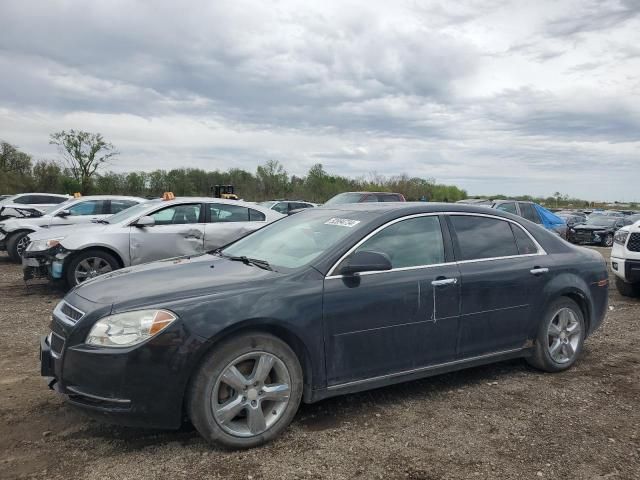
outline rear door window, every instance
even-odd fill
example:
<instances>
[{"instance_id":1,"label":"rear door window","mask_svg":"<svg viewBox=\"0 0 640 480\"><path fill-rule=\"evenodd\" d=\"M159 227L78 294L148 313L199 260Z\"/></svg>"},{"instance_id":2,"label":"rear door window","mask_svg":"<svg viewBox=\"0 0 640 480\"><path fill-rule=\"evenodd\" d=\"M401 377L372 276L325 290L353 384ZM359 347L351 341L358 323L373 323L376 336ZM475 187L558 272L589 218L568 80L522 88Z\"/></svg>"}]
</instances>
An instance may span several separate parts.
<instances>
[{"instance_id":1,"label":"rear door window","mask_svg":"<svg viewBox=\"0 0 640 480\"><path fill-rule=\"evenodd\" d=\"M399 268L429 265L444 263L444 245L438 216L425 216L400 221L391 225L374 235L357 248L356 251L372 251L384 253L390 257L393 268Z\"/></svg>"},{"instance_id":2,"label":"rear door window","mask_svg":"<svg viewBox=\"0 0 640 480\"><path fill-rule=\"evenodd\" d=\"M450 218L456 234L459 251L460 260L472 260L510 256L519 254L514 235L508 221L487 217L464 215L452 215Z\"/></svg>"},{"instance_id":3,"label":"rear door window","mask_svg":"<svg viewBox=\"0 0 640 480\"><path fill-rule=\"evenodd\" d=\"M288 212L289 206L288 202L279 202L273 206L272 209L278 212L283 214L287 214Z\"/></svg>"},{"instance_id":4,"label":"rear door window","mask_svg":"<svg viewBox=\"0 0 640 480\"><path fill-rule=\"evenodd\" d=\"M33 195L23 195L13 200L12 203L17 204L37 204L37 196Z\"/></svg>"},{"instance_id":5,"label":"rear door window","mask_svg":"<svg viewBox=\"0 0 640 480\"><path fill-rule=\"evenodd\" d=\"M519 254L525 255L528 254L534 254L538 253L538 249L534 242L524 230L520 227L512 223L510 225L515 238Z\"/></svg>"},{"instance_id":6,"label":"rear door window","mask_svg":"<svg viewBox=\"0 0 640 480\"><path fill-rule=\"evenodd\" d=\"M99 215L105 213L105 203L108 201L102 200L89 200L80 202L72 206L67 209L72 216L95 215Z\"/></svg>"},{"instance_id":7,"label":"rear door window","mask_svg":"<svg viewBox=\"0 0 640 480\"><path fill-rule=\"evenodd\" d=\"M111 200L109 210L109 214L115 214L137 204L137 202L130 200Z\"/></svg>"},{"instance_id":8,"label":"rear door window","mask_svg":"<svg viewBox=\"0 0 640 480\"><path fill-rule=\"evenodd\" d=\"M249 221L249 209L243 206L228 204L219 204L216 203L208 205L209 213L209 223L221 223L244 222Z\"/></svg>"},{"instance_id":9,"label":"rear door window","mask_svg":"<svg viewBox=\"0 0 640 480\"><path fill-rule=\"evenodd\" d=\"M533 204L525 202L519 202L519 205L522 217L535 223L540 224L542 223L540 218Z\"/></svg>"},{"instance_id":10,"label":"rear door window","mask_svg":"<svg viewBox=\"0 0 640 480\"><path fill-rule=\"evenodd\" d=\"M265 221L266 219L265 214L257 210L249 208L249 221Z\"/></svg>"}]
</instances>

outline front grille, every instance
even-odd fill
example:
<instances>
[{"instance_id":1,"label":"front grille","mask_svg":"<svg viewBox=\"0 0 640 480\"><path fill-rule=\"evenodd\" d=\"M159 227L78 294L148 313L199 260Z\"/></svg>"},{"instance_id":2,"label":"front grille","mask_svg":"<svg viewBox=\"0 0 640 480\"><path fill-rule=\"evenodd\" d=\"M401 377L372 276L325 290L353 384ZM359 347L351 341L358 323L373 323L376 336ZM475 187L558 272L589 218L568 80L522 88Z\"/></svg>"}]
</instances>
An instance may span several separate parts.
<instances>
[{"instance_id":1,"label":"front grille","mask_svg":"<svg viewBox=\"0 0 640 480\"><path fill-rule=\"evenodd\" d=\"M628 239L627 248L629 251L640 252L640 233L632 233Z\"/></svg>"},{"instance_id":2,"label":"front grille","mask_svg":"<svg viewBox=\"0 0 640 480\"><path fill-rule=\"evenodd\" d=\"M59 311L72 323L75 323L81 319L84 315L84 312L81 311L67 303L63 301Z\"/></svg>"},{"instance_id":3,"label":"front grille","mask_svg":"<svg viewBox=\"0 0 640 480\"><path fill-rule=\"evenodd\" d=\"M65 339L62 337L53 332L52 331L51 336L50 345L52 353L58 356L60 355L64 347Z\"/></svg>"},{"instance_id":4,"label":"front grille","mask_svg":"<svg viewBox=\"0 0 640 480\"><path fill-rule=\"evenodd\" d=\"M575 239L580 242L590 242L592 239L592 233L589 231L577 231L574 235Z\"/></svg>"}]
</instances>

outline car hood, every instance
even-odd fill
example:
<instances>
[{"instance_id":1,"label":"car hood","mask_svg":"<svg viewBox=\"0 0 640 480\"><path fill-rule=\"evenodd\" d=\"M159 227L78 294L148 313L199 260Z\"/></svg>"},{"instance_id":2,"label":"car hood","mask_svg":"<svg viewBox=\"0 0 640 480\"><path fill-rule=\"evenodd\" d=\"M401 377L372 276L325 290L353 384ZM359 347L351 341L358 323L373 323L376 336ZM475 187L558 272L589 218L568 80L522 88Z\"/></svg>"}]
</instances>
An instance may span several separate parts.
<instances>
[{"instance_id":1,"label":"car hood","mask_svg":"<svg viewBox=\"0 0 640 480\"><path fill-rule=\"evenodd\" d=\"M92 224L58 226L51 229L43 229L33 233L28 237L32 240L45 240L51 238L65 237L74 233L82 232L99 233L105 230L110 225L96 223Z\"/></svg>"},{"instance_id":2,"label":"car hood","mask_svg":"<svg viewBox=\"0 0 640 480\"><path fill-rule=\"evenodd\" d=\"M3 229L8 232L11 232L19 229L32 227L35 228L46 226L51 222L52 217L48 215L44 215L39 217L23 218L11 218L6 220L2 222L4 225Z\"/></svg>"},{"instance_id":3,"label":"car hood","mask_svg":"<svg viewBox=\"0 0 640 480\"><path fill-rule=\"evenodd\" d=\"M203 254L190 257L178 257L117 270L81 284L73 290L75 294L89 301L102 304L117 303L116 308L130 308L137 305L147 305L232 290L237 290L239 286L249 288L257 282L268 281L281 274L237 261L232 261L216 255Z\"/></svg>"}]
</instances>

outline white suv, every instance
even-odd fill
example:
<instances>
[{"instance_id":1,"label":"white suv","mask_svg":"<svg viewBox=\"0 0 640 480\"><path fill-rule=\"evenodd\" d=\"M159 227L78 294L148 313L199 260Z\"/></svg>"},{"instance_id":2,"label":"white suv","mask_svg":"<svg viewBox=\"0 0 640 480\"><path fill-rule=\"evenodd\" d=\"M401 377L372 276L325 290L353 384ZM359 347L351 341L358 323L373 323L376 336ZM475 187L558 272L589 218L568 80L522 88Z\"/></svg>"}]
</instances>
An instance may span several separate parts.
<instances>
[{"instance_id":1,"label":"white suv","mask_svg":"<svg viewBox=\"0 0 640 480\"><path fill-rule=\"evenodd\" d=\"M624 296L635 297L640 296L640 220L633 224L623 227L616 232L610 260L612 270L616 276L616 286L618 291Z\"/></svg>"}]
</instances>

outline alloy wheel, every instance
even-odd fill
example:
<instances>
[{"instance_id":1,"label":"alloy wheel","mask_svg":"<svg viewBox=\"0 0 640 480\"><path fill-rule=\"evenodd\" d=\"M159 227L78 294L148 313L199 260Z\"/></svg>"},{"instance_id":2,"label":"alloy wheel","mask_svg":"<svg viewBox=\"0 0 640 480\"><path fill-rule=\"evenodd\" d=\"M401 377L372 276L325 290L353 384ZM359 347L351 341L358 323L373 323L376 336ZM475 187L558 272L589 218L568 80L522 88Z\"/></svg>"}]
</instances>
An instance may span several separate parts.
<instances>
[{"instance_id":1,"label":"alloy wheel","mask_svg":"<svg viewBox=\"0 0 640 480\"><path fill-rule=\"evenodd\" d=\"M112 267L105 259L98 257L88 257L79 262L74 271L74 276L76 284L79 284L87 280L112 271Z\"/></svg>"},{"instance_id":2,"label":"alloy wheel","mask_svg":"<svg viewBox=\"0 0 640 480\"><path fill-rule=\"evenodd\" d=\"M28 246L30 242L30 241L27 234L18 240L18 241L16 245L16 251L19 257L22 257Z\"/></svg>"},{"instance_id":3,"label":"alloy wheel","mask_svg":"<svg viewBox=\"0 0 640 480\"><path fill-rule=\"evenodd\" d=\"M549 325L547 333L548 341L548 350L551 357L555 362L561 364L570 362L575 355L580 342L581 330L581 325L574 311L569 308L561 308L554 316Z\"/></svg>"},{"instance_id":4,"label":"alloy wheel","mask_svg":"<svg viewBox=\"0 0 640 480\"><path fill-rule=\"evenodd\" d=\"M213 416L220 427L229 434L240 437L253 437L263 433L274 425L282 416L289 402L291 391L291 380L289 372L283 361L274 355L266 352L250 352L239 357L228 364L216 381L211 399L211 405Z\"/></svg>"}]
</instances>

